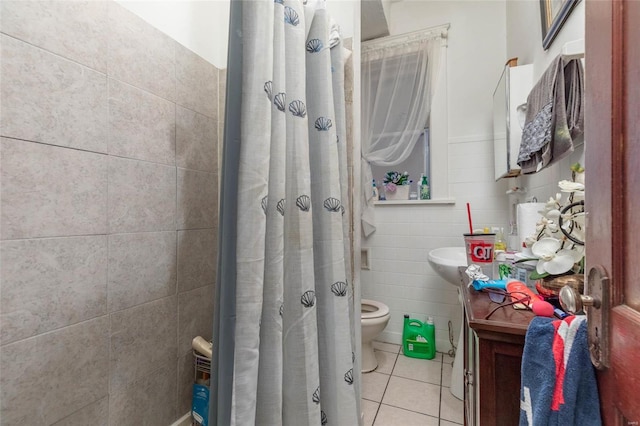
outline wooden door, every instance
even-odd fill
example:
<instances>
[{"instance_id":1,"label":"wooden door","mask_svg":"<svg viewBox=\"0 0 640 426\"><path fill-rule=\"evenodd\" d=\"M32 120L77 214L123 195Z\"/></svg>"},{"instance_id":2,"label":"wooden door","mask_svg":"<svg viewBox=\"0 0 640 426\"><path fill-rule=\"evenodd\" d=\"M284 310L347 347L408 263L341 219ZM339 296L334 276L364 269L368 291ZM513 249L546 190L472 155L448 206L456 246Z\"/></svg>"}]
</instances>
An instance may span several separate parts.
<instances>
[{"instance_id":1,"label":"wooden door","mask_svg":"<svg viewBox=\"0 0 640 426\"><path fill-rule=\"evenodd\" d=\"M586 0L586 108L585 125L587 208L587 272L595 265L603 265L610 276L611 290L609 340L611 347L610 366L598 374L603 420L605 425L640 425L640 5L639 0Z\"/></svg>"}]
</instances>

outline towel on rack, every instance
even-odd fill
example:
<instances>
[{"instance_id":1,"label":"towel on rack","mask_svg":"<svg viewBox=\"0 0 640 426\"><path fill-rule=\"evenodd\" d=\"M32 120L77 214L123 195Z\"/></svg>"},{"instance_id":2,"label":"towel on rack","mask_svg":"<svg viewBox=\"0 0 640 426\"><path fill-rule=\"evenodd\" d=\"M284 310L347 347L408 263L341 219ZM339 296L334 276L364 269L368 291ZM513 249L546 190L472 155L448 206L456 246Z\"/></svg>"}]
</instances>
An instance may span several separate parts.
<instances>
[{"instance_id":1,"label":"towel on rack","mask_svg":"<svg viewBox=\"0 0 640 426\"><path fill-rule=\"evenodd\" d=\"M598 391L594 368L591 363L587 339L587 325L586 316L568 316L563 320L554 320L550 318L536 317L531 321L526 334L521 373L521 396L520 426L580 426L584 425L597 426L602 424L600 415Z\"/></svg>"},{"instance_id":2,"label":"towel on rack","mask_svg":"<svg viewBox=\"0 0 640 426\"><path fill-rule=\"evenodd\" d=\"M584 73L581 60L565 56L559 55L551 64L531 91L527 99L527 109L520 149L517 162L520 166L524 174L536 172L570 154L574 149L573 140L584 132L583 124L584 118Z\"/></svg>"}]
</instances>

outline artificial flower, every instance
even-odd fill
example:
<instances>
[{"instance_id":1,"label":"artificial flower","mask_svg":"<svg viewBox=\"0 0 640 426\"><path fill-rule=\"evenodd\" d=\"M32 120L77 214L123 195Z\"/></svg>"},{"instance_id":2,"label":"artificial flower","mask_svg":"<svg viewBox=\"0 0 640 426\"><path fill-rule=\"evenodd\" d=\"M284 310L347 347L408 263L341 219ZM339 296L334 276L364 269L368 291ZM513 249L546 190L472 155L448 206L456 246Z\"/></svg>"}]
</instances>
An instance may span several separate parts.
<instances>
[{"instance_id":1,"label":"artificial flower","mask_svg":"<svg viewBox=\"0 0 640 426\"><path fill-rule=\"evenodd\" d=\"M531 246L531 251L534 256L538 258L538 262L536 266L536 272L540 275L546 274L555 275L561 275L571 270L575 264L581 260L582 254L575 250L567 249L562 248L562 244L557 238L546 237L539 240Z\"/></svg>"},{"instance_id":2,"label":"artificial flower","mask_svg":"<svg viewBox=\"0 0 640 426\"><path fill-rule=\"evenodd\" d=\"M536 233L525 239L525 248L522 253L522 259L518 261L531 266L535 261L535 270L531 275L532 279L544 278L550 275L561 275L572 271L580 274L584 265L585 215L582 201L584 196L584 168L577 163L572 166L572 181L564 180L559 183L560 192L546 202L544 209L539 212L541 217L536 226ZM569 193L566 204L562 201L563 193Z\"/></svg>"},{"instance_id":3,"label":"artificial flower","mask_svg":"<svg viewBox=\"0 0 640 426\"><path fill-rule=\"evenodd\" d=\"M585 185L582 183L571 181L565 180L559 181L559 186L562 192L569 193L574 193L579 196L584 196Z\"/></svg>"}]
</instances>

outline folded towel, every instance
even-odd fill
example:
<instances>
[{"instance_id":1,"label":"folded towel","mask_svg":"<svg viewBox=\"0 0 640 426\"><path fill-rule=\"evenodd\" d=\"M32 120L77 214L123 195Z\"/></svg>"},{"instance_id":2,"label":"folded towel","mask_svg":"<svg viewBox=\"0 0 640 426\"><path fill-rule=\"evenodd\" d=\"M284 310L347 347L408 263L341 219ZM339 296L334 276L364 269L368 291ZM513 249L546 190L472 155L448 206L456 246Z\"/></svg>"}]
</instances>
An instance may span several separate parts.
<instances>
[{"instance_id":1,"label":"folded towel","mask_svg":"<svg viewBox=\"0 0 640 426\"><path fill-rule=\"evenodd\" d=\"M570 316L561 321L536 316L531 322L526 333L521 374L521 396L520 426L545 426L549 425L560 426L597 426L602 424L599 406L599 399L595 372L590 359L587 337L587 322L585 316Z\"/></svg>"},{"instance_id":2,"label":"folded towel","mask_svg":"<svg viewBox=\"0 0 640 426\"><path fill-rule=\"evenodd\" d=\"M521 166L522 173L534 173L570 154L574 149L573 140L583 133L584 109L584 73L581 60L568 58L560 55L551 64L531 91L527 99L527 111L517 163Z\"/></svg>"}]
</instances>

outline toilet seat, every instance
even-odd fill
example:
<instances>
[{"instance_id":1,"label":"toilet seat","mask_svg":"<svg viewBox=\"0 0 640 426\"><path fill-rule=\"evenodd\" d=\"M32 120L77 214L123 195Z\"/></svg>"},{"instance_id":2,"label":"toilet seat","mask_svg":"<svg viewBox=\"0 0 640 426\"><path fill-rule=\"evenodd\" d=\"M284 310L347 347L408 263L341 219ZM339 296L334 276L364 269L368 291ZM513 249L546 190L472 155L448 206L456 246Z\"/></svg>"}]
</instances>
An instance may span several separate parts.
<instances>
[{"instance_id":1,"label":"toilet seat","mask_svg":"<svg viewBox=\"0 0 640 426\"><path fill-rule=\"evenodd\" d=\"M384 304L373 300L365 299L361 299L361 319L370 319L383 317L389 315L389 308ZM371 310L364 310L365 305L374 309Z\"/></svg>"}]
</instances>

